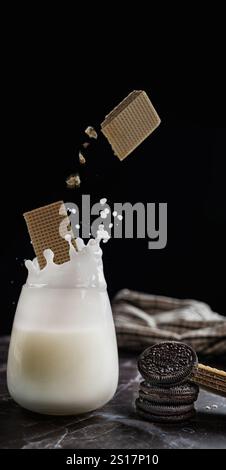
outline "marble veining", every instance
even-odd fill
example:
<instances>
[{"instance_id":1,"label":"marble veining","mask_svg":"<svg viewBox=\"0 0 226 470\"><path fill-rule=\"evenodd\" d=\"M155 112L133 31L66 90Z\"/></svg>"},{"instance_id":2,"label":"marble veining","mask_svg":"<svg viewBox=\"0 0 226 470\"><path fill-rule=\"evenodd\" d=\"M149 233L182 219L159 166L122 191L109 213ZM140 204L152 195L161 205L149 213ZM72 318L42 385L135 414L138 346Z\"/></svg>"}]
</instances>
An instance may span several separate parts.
<instances>
[{"instance_id":1,"label":"marble veining","mask_svg":"<svg viewBox=\"0 0 226 470\"><path fill-rule=\"evenodd\" d=\"M8 338L1 338L0 343L0 448L45 449L58 449L62 448L69 449L149 449L170 448L175 449L194 448L226 448L226 399L205 391L201 391L196 405L197 412L196 416L192 421L179 425L170 426L153 424L138 417L134 407L134 403L139 385L140 375L136 368L136 354L120 353L120 377L118 389L113 399L101 409L79 416L56 417L52 416L43 416L24 410L13 401L8 393L6 385L6 364L8 345Z\"/></svg>"}]
</instances>

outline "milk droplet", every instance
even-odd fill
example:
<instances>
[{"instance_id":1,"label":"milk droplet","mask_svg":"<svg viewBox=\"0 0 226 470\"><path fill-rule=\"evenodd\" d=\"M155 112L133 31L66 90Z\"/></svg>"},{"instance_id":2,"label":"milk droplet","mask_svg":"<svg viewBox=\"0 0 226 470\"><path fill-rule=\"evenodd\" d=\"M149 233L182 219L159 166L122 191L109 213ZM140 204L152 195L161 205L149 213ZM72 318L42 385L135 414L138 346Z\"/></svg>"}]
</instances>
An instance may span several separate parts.
<instances>
[{"instance_id":1,"label":"milk droplet","mask_svg":"<svg viewBox=\"0 0 226 470\"><path fill-rule=\"evenodd\" d=\"M76 209L74 208L68 208L67 210L74 214L76 213Z\"/></svg>"},{"instance_id":2,"label":"milk droplet","mask_svg":"<svg viewBox=\"0 0 226 470\"><path fill-rule=\"evenodd\" d=\"M104 198L100 199L100 204L103 205L107 202L107 198Z\"/></svg>"},{"instance_id":3,"label":"milk droplet","mask_svg":"<svg viewBox=\"0 0 226 470\"><path fill-rule=\"evenodd\" d=\"M113 211L112 215L114 216L112 217L116 217L117 215L117 211Z\"/></svg>"},{"instance_id":4,"label":"milk droplet","mask_svg":"<svg viewBox=\"0 0 226 470\"><path fill-rule=\"evenodd\" d=\"M102 224L100 224L97 231L97 240L101 241L102 239L104 243L105 242L109 240L110 236L108 232L104 229L104 225Z\"/></svg>"},{"instance_id":5,"label":"milk droplet","mask_svg":"<svg viewBox=\"0 0 226 470\"><path fill-rule=\"evenodd\" d=\"M123 216L122 215L118 215L117 217L119 221L120 219L120 222L123 218Z\"/></svg>"},{"instance_id":6,"label":"milk droplet","mask_svg":"<svg viewBox=\"0 0 226 470\"><path fill-rule=\"evenodd\" d=\"M113 223L110 223L109 226L109 228L112 228L113 227Z\"/></svg>"}]
</instances>

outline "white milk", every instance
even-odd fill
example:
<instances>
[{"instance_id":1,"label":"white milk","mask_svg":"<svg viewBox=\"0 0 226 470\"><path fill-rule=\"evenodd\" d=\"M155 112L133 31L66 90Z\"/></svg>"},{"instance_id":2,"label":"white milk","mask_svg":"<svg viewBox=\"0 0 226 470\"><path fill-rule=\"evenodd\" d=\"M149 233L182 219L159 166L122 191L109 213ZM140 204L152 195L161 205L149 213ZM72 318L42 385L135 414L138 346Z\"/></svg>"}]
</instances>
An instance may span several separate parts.
<instances>
[{"instance_id":1,"label":"white milk","mask_svg":"<svg viewBox=\"0 0 226 470\"><path fill-rule=\"evenodd\" d=\"M70 243L70 261L61 265L55 265L53 261L53 255L50 250L46 250L45 254L47 261L46 267L40 271L36 260L25 262L29 272L27 283L23 288L18 304L14 322L9 351L7 374L8 387L11 395L17 403L26 408L37 412L51 414L77 414L93 410L103 405L113 397L117 386L118 378L118 361L116 340L111 308L107 293L102 264L102 252L97 241L91 240L86 247L81 240L77 240L78 253Z\"/></svg>"}]
</instances>

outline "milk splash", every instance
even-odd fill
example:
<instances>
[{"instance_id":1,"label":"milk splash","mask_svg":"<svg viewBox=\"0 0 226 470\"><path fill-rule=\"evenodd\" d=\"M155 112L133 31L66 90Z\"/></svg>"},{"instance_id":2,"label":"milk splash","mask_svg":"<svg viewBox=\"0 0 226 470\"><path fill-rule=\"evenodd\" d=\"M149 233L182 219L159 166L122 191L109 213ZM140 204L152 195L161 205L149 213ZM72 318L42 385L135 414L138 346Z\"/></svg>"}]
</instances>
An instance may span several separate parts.
<instances>
[{"instance_id":1,"label":"milk splash","mask_svg":"<svg viewBox=\"0 0 226 470\"><path fill-rule=\"evenodd\" d=\"M103 272L102 251L100 247L100 240L104 238L105 236L100 228L96 239L90 239L86 246L81 238L76 238L76 250L71 241L71 235L66 235L65 238L69 244L69 261L62 264L54 264L54 252L50 249L44 250L43 254L46 260L46 266L42 269L40 269L37 259L25 261L25 265L28 270L28 275L26 283L28 287L72 288L96 288L106 290L106 283Z\"/></svg>"}]
</instances>

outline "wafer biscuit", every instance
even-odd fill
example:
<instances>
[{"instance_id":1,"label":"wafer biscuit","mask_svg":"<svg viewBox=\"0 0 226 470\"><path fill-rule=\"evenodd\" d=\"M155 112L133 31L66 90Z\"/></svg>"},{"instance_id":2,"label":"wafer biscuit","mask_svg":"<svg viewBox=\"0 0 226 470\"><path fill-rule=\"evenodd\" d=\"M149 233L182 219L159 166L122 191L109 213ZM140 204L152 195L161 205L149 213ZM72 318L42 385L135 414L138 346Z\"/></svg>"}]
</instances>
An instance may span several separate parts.
<instances>
[{"instance_id":1,"label":"wafer biscuit","mask_svg":"<svg viewBox=\"0 0 226 470\"><path fill-rule=\"evenodd\" d=\"M216 379L220 381L223 381L226 387L226 372L222 370L218 369L199 363L198 366L198 368L195 374L196 375L200 375L198 376L214 379Z\"/></svg>"},{"instance_id":2,"label":"wafer biscuit","mask_svg":"<svg viewBox=\"0 0 226 470\"><path fill-rule=\"evenodd\" d=\"M219 387L225 390L226 392L226 383L220 380L218 380L215 378L208 378L201 376L199 374L195 376L195 381L203 382L212 384L212 386L216 385L216 387Z\"/></svg>"},{"instance_id":3,"label":"wafer biscuit","mask_svg":"<svg viewBox=\"0 0 226 470\"><path fill-rule=\"evenodd\" d=\"M68 242L61 237L59 231L59 227L63 219L65 222L61 227L66 236L68 232L67 228L70 223L69 219L66 218L67 214L63 201L59 201L52 204L41 207L23 214L25 219L30 237L41 269L46 265L46 261L43 255L43 251L48 248L54 252L54 262L57 264L61 264L69 260L69 247Z\"/></svg>"},{"instance_id":4,"label":"wafer biscuit","mask_svg":"<svg viewBox=\"0 0 226 470\"><path fill-rule=\"evenodd\" d=\"M141 90L131 92L122 102L109 113L101 124L101 130L104 135L112 147L113 151L117 157L121 160L125 158L139 145L158 127L161 121L149 98L145 92Z\"/></svg>"},{"instance_id":5,"label":"wafer biscuit","mask_svg":"<svg viewBox=\"0 0 226 470\"><path fill-rule=\"evenodd\" d=\"M195 380L193 377L191 380L202 388L204 388L211 391L212 393L216 393L215 392L221 395L226 396L226 387L224 386L220 383L219 382L206 380L199 377L195 377Z\"/></svg>"},{"instance_id":6,"label":"wafer biscuit","mask_svg":"<svg viewBox=\"0 0 226 470\"><path fill-rule=\"evenodd\" d=\"M191 379L194 383L198 384L202 387L213 392L217 392L219 394L226 396L226 372L222 370L219 370L215 368L201 364L198 364L198 368L195 370Z\"/></svg>"}]
</instances>

